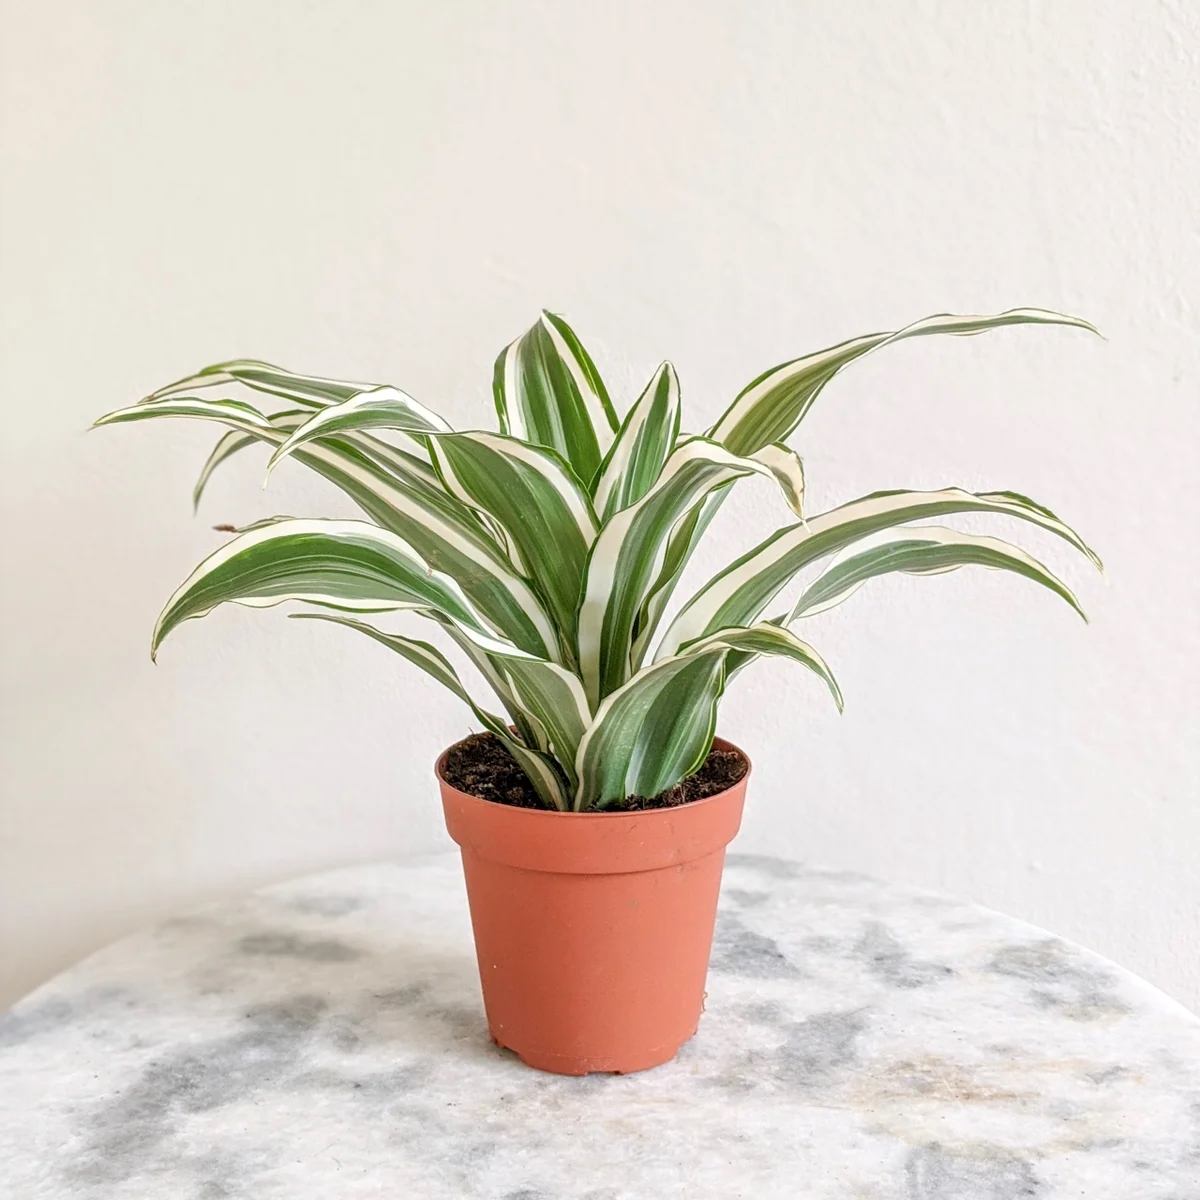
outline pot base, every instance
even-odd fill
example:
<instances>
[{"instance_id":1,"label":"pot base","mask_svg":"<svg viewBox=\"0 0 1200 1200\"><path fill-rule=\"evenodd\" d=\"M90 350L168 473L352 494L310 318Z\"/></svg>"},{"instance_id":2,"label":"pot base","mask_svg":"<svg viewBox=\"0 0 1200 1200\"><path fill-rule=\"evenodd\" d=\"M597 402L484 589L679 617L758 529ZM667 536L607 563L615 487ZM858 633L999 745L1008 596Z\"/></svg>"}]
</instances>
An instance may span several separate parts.
<instances>
[{"instance_id":1,"label":"pot base","mask_svg":"<svg viewBox=\"0 0 1200 1200\"><path fill-rule=\"evenodd\" d=\"M502 1042L493 1031L488 1032L493 1043L516 1054L523 1064L537 1070L555 1074L579 1077L594 1073L609 1074L631 1074L663 1065L673 1060L690 1037L680 1044L642 1050L636 1055L626 1055L616 1058L582 1057L534 1051L523 1052Z\"/></svg>"}]
</instances>

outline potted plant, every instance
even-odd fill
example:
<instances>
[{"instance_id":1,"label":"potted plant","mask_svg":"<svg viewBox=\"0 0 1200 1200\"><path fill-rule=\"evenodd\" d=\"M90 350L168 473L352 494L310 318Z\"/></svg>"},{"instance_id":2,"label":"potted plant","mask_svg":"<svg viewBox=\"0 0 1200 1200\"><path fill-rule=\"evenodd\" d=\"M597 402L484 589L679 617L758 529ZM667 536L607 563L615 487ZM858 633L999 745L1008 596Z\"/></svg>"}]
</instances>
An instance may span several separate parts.
<instances>
[{"instance_id":1,"label":"potted plant","mask_svg":"<svg viewBox=\"0 0 1200 1200\"><path fill-rule=\"evenodd\" d=\"M994 538L914 522L971 512L1014 516L1058 535L1100 566L1092 550L1048 509L1017 493L959 490L876 492L819 514L805 515L802 460L786 443L826 383L853 360L894 341L927 334L969 334L1022 323L1092 326L1045 310L1021 309L983 317L936 316L894 332L862 337L774 367L751 381L705 434L682 434L678 379L666 362L620 418L591 358L567 322L548 312L498 356L493 376L499 431L461 431L397 388L299 375L256 360L214 365L99 419L98 425L184 415L228 426L203 467L194 500L218 464L256 442L274 448L267 470L291 456L342 488L364 512L361 520L271 518L239 529L171 595L153 631L152 656L173 628L226 602L265 607L293 600L317 609L291 615L339 623L379 641L465 700L483 730L446 751L436 765L448 831L461 848L487 1017L493 1038L533 1066L562 1073L639 1070L669 1060L698 1027L725 847L738 831L749 764L742 752L714 737L717 706L730 678L761 655L785 656L817 675L841 706L839 688L821 656L792 630L796 623L843 600L864 581L886 573L933 574L972 564L1024 574L1082 610L1069 589L1027 552ZM665 618L690 554L735 481L755 474L774 480L790 515L778 530L710 579ZM405 610L430 620L490 685L502 713L481 708L441 649L353 616ZM825 564L791 604L773 607L777 596L805 567Z\"/></svg>"}]
</instances>

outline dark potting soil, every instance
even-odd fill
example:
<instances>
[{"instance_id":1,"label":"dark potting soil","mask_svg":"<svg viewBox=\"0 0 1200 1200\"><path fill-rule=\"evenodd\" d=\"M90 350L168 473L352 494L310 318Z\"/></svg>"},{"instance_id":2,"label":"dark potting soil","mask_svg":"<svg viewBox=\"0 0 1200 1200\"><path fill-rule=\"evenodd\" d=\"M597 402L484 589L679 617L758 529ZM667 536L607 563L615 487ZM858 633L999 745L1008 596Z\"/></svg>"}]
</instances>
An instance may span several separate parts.
<instances>
[{"instance_id":1,"label":"dark potting soil","mask_svg":"<svg viewBox=\"0 0 1200 1200\"><path fill-rule=\"evenodd\" d=\"M443 773L446 782L461 791L480 798L517 807L540 808L544 806L525 773L498 738L490 733L473 734L449 749ZM747 773L749 763L739 751L720 749L714 746L700 769L676 785L651 798L629 797L606 807L605 811L628 811L672 807L713 796L731 787Z\"/></svg>"}]
</instances>

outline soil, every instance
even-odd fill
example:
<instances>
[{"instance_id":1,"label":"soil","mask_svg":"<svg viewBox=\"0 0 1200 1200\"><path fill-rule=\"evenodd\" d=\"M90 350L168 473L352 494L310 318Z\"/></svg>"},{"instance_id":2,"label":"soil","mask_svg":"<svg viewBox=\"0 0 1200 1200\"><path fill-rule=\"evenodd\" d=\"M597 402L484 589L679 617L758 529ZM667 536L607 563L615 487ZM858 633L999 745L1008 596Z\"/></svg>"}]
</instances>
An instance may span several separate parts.
<instances>
[{"instance_id":1,"label":"soil","mask_svg":"<svg viewBox=\"0 0 1200 1200\"><path fill-rule=\"evenodd\" d=\"M498 738L488 732L472 735L451 747L447 754L443 775L446 782L460 791L487 800L512 806L539 809L544 807L527 776ZM748 769L748 762L739 751L720 749L714 746L700 769L673 787L650 798L633 796L607 806L605 811L618 812L673 807L713 796L731 787L745 775Z\"/></svg>"}]
</instances>

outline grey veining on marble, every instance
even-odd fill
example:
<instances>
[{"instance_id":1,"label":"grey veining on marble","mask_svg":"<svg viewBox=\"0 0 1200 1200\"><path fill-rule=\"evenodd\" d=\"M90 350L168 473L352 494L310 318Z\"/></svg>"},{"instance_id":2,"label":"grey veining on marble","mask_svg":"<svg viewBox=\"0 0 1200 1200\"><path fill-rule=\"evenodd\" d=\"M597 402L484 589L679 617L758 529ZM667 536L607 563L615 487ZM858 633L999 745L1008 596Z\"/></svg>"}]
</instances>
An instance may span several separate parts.
<instances>
[{"instance_id":1,"label":"grey veining on marble","mask_svg":"<svg viewBox=\"0 0 1200 1200\"><path fill-rule=\"evenodd\" d=\"M0 1195L6 1200L337 1200L366 1197L544 1200L685 1197L877 1200L1200 1200L1200 1022L1148 985L1092 954L1029 926L974 906L770 858L730 855L701 1030L672 1064L633 1076L558 1077L532 1071L487 1039L458 858L440 855L314 876L190 914L111 946L32 994L0 1020Z\"/></svg>"}]
</instances>

